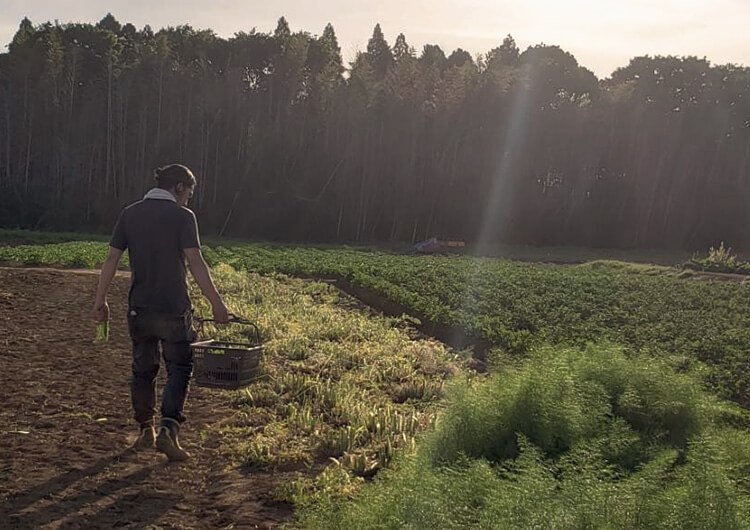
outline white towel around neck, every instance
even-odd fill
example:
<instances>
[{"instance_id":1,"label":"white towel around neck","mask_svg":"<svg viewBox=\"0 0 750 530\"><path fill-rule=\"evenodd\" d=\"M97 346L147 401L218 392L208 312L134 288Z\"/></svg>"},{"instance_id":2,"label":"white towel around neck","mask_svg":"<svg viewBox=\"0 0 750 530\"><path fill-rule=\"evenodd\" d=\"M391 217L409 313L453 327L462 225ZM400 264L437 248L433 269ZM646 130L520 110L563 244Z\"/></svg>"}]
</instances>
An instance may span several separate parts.
<instances>
[{"instance_id":1,"label":"white towel around neck","mask_svg":"<svg viewBox=\"0 0 750 530\"><path fill-rule=\"evenodd\" d=\"M177 202L174 196L168 191L164 189L160 188L152 188L144 195L143 200L148 199L169 200L173 202Z\"/></svg>"}]
</instances>

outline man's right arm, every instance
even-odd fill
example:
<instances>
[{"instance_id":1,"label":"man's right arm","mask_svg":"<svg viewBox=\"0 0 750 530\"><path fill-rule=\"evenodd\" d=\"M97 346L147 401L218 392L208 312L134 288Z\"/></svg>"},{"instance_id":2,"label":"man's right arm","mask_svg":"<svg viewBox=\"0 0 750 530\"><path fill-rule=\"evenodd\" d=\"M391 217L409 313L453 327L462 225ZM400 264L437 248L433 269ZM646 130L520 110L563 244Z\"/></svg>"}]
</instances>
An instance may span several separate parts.
<instances>
[{"instance_id":1,"label":"man's right arm","mask_svg":"<svg viewBox=\"0 0 750 530\"><path fill-rule=\"evenodd\" d=\"M111 282L115 275L120 260L125 250L128 246L125 230L125 211L122 211L116 223L110 242L110 246L108 254L102 266L93 308L92 309L92 315L97 322L102 322L109 321L109 308L107 302L107 295Z\"/></svg>"},{"instance_id":2,"label":"man's right arm","mask_svg":"<svg viewBox=\"0 0 750 530\"><path fill-rule=\"evenodd\" d=\"M187 248L183 250L186 257L191 273L202 292L211 303L214 320L218 323L227 323L229 320L228 311L217 290L214 284L207 266L201 252L200 248Z\"/></svg>"},{"instance_id":3,"label":"man's right arm","mask_svg":"<svg viewBox=\"0 0 750 530\"><path fill-rule=\"evenodd\" d=\"M120 259L124 251L118 248L110 247L109 252L102 267L97 289L94 305L92 309L92 315L96 322L105 322L109 321L109 307L107 301L107 294L112 280L115 276Z\"/></svg>"}]
</instances>

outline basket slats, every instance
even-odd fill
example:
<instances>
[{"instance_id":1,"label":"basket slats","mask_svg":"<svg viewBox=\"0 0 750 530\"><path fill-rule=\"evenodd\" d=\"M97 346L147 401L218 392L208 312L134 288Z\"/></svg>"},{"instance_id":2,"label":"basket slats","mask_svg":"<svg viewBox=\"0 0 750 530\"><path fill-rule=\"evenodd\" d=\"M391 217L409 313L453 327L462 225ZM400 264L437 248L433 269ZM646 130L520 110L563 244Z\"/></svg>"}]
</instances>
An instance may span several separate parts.
<instances>
[{"instance_id":1,"label":"basket slats","mask_svg":"<svg viewBox=\"0 0 750 530\"><path fill-rule=\"evenodd\" d=\"M260 363L264 349L264 345L254 345L232 342L209 340L191 344L194 363L194 380L199 387L237 389L246 386L258 377Z\"/></svg>"}]
</instances>

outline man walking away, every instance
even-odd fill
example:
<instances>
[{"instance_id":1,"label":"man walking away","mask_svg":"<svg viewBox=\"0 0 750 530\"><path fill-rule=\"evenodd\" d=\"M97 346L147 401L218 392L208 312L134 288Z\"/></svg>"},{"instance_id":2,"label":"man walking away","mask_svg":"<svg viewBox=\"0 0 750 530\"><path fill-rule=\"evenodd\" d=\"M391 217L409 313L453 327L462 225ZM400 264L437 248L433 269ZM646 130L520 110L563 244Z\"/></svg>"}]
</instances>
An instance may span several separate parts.
<instances>
[{"instance_id":1,"label":"man walking away","mask_svg":"<svg viewBox=\"0 0 750 530\"><path fill-rule=\"evenodd\" d=\"M128 308L128 325L133 347L131 394L135 418L140 427L140 434L133 447L137 450L155 447L173 461L186 460L191 455L181 447L178 438L179 428L186 418L183 411L193 366L190 344L196 337L192 324L192 308L187 285L186 261L196 282L211 304L216 323L228 323L228 311L216 289L201 253L197 223L194 213L186 207L195 189L196 179L187 167L176 163L154 170L157 187L147 192L143 199L125 208L121 213L113 232L108 255L102 267L93 312L98 323L110 320L107 293L123 252L128 249L132 276ZM156 378L160 364L159 345L167 368L167 381L163 390L158 438L154 429Z\"/></svg>"}]
</instances>

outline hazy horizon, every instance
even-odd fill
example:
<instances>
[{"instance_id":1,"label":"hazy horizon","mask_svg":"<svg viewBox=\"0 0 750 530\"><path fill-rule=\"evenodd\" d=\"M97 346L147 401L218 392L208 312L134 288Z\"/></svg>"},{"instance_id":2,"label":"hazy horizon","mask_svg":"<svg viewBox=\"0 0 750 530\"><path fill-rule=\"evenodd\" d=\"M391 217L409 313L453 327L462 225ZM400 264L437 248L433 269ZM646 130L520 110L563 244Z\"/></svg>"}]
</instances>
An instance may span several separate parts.
<instances>
[{"instance_id":1,"label":"hazy horizon","mask_svg":"<svg viewBox=\"0 0 750 530\"><path fill-rule=\"evenodd\" d=\"M540 43L556 45L573 54L581 65L591 70L600 78L608 77L616 68L626 66L631 58L644 55L668 55L705 57L714 64L750 64L750 33L742 29L750 17L750 3L739 0L719 0L710 4L696 1L661 0L658 4L645 0L615 1L572 0L566 3L532 0L520 4L503 1L469 0L459 3L448 0L415 0L403 2L384 0L377 6L371 3L322 0L314 4L291 0L280 0L274 3L251 5L232 0L215 0L209 11L197 1L177 2L173 0L157 3L142 0L99 2L88 0L69 0L64 2L7 0L0 18L0 43L5 50L25 15L35 24L57 21L62 24L72 22L96 23L109 12L121 23L130 22L140 29L149 24L153 29L188 24L197 29L210 29L224 39L242 31L272 32L280 16L287 18L292 30L320 34L327 23L333 24L346 62L365 49L375 23L380 23L388 43L392 45L399 33L404 33L409 44L419 52L425 44L437 44L448 54L456 48L463 48L475 56L499 45L507 34L512 34L521 50Z\"/></svg>"}]
</instances>

